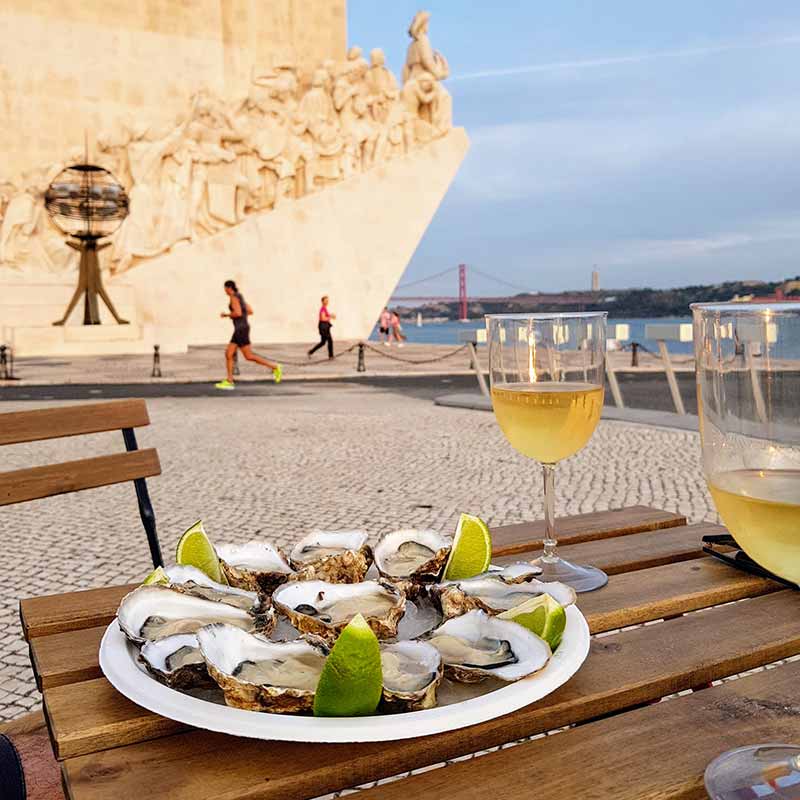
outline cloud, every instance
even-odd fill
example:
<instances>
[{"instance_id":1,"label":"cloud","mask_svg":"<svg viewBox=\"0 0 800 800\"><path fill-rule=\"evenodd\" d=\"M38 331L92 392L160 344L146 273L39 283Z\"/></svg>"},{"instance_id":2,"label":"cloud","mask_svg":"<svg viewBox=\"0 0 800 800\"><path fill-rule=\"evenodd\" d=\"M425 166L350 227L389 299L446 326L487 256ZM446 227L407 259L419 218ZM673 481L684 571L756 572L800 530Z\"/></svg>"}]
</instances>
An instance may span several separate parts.
<instances>
[{"instance_id":1,"label":"cloud","mask_svg":"<svg viewBox=\"0 0 800 800\"><path fill-rule=\"evenodd\" d=\"M772 48L776 47L800 45L800 35L789 35L782 37L746 42L723 42L704 46L681 48L580 60L571 60L484 70L453 75L451 81L462 81L564 71L584 70L602 67L638 64L651 61L699 56L706 56L736 51Z\"/></svg>"}]
</instances>

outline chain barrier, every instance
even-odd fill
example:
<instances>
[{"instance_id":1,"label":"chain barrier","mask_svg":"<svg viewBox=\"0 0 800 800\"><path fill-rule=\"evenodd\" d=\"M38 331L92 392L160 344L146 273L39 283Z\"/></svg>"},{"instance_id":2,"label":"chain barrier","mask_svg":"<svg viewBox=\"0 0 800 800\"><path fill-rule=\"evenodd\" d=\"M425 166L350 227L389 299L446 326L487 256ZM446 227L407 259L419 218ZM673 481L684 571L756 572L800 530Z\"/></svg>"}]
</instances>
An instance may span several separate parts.
<instances>
[{"instance_id":1,"label":"chain barrier","mask_svg":"<svg viewBox=\"0 0 800 800\"><path fill-rule=\"evenodd\" d=\"M411 364L427 364L445 360L467 349L469 344L464 344L453 350L439 356L427 359L409 359L397 356L368 343L364 343L365 348L382 356L393 360Z\"/></svg>"}]
</instances>

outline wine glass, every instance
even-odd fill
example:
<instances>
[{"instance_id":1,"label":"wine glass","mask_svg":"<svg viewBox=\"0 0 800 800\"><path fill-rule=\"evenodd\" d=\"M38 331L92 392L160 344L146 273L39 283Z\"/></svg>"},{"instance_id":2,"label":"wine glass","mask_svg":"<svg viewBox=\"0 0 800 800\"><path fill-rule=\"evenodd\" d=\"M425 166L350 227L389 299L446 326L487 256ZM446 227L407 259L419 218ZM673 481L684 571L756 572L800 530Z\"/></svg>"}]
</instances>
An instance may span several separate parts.
<instances>
[{"instance_id":1,"label":"wine glass","mask_svg":"<svg viewBox=\"0 0 800 800\"><path fill-rule=\"evenodd\" d=\"M543 554L534 562L542 568L541 580L564 582L580 592L598 589L607 583L607 575L596 567L573 564L558 557L554 517L554 478L556 463L578 452L590 439L599 421L603 405L606 337L606 312L567 314L529 314L487 315L487 324L492 402L496 419L506 438L517 451L542 463L544 482L545 533Z\"/></svg>"},{"instance_id":2,"label":"wine glass","mask_svg":"<svg viewBox=\"0 0 800 800\"><path fill-rule=\"evenodd\" d=\"M789 582L800 584L800 303L751 304L745 303L693 304L698 406L704 472L717 512L741 549L757 564ZM710 764L705 776L709 793L713 798L741 797L737 790L762 785L769 761L785 767L783 789L769 795L760 792L758 796L795 797L800 769L800 747L759 745L727 752Z\"/></svg>"}]
</instances>

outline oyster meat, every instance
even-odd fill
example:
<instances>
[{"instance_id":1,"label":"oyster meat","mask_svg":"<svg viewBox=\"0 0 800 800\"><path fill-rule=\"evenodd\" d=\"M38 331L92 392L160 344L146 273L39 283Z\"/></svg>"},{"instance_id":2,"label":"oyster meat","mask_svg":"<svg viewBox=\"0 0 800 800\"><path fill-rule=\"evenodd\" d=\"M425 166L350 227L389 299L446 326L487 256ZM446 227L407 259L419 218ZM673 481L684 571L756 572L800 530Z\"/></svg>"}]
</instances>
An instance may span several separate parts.
<instances>
[{"instance_id":1,"label":"oyster meat","mask_svg":"<svg viewBox=\"0 0 800 800\"><path fill-rule=\"evenodd\" d=\"M335 583L357 583L362 581L373 560L372 550L367 543L367 534L362 531L335 531L331 532L317 531L299 540L291 552L289 559L297 573L295 580L323 580Z\"/></svg>"},{"instance_id":2,"label":"oyster meat","mask_svg":"<svg viewBox=\"0 0 800 800\"><path fill-rule=\"evenodd\" d=\"M294 571L281 551L267 542L251 541L241 545L231 544L218 546L217 551L222 571L230 585L269 596L277 586L285 582L293 575Z\"/></svg>"},{"instance_id":3,"label":"oyster meat","mask_svg":"<svg viewBox=\"0 0 800 800\"><path fill-rule=\"evenodd\" d=\"M214 622L224 622L245 630L258 630L269 632L274 624L274 612L270 608L269 613L255 617L246 610L215 600L210 600L174 590L168 586L150 585L137 588L124 597L118 609L117 617L120 628L130 641L139 644L149 641L155 641L178 634L195 633L199 628Z\"/></svg>"},{"instance_id":4,"label":"oyster meat","mask_svg":"<svg viewBox=\"0 0 800 800\"><path fill-rule=\"evenodd\" d=\"M327 650L303 640L288 642L272 642L260 635L247 633L239 628L225 624L213 624L198 630L197 638L210 675L223 691L226 704L241 709L279 713L293 713L306 712L312 710L315 690L327 656Z\"/></svg>"},{"instance_id":5,"label":"oyster meat","mask_svg":"<svg viewBox=\"0 0 800 800\"><path fill-rule=\"evenodd\" d=\"M402 641L381 646L381 660L383 679L383 690L381 704L381 710L389 712L398 712L418 710L435 707L436 703L436 690L441 680L443 672L442 659L438 650L430 644L418 641Z\"/></svg>"},{"instance_id":6,"label":"oyster meat","mask_svg":"<svg viewBox=\"0 0 800 800\"><path fill-rule=\"evenodd\" d=\"M390 583L382 580L343 584L314 580L287 583L277 589L273 596L273 602L277 611L286 616L294 627L303 633L312 633L332 642L356 614L362 614L378 638L391 638L396 635L398 622L405 612L406 599L402 592Z\"/></svg>"},{"instance_id":7,"label":"oyster meat","mask_svg":"<svg viewBox=\"0 0 800 800\"><path fill-rule=\"evenodd\" d=\"M538 671L546 665L552 655L549 645L537 636L516 623L491 617L483 611L475 610L448 620L433 632L428 642L440 652L446 676L460 682L472 683L491 677L506 681L514 681Z\"/></svg>"},{"instance_id":8,"label":"oyster meat","mask_svg":"<svg viewBox=\"0 0 800 800\"><path fill-rule=\"evenodd\" d=\"M385 534L374 548L375 565L381 575L392 581L410 580L424 582L434 582L439 579L451 549L452 541L431 530L422 530L404 529Z\"/></svg>"},{"instance_id":9,"label":"oyster meat","mask_svg":"<svg viewBox=\"0 0 800 800\"><path fill-rule=\"evenodd\" d=\"M215 684L208 675L205 661L200 651L196 634L177 634L155 641L145 642L139 653L139 659L151 674L170 687L182 690L211 686Z\"/></svg>"},{"instance_id":10,"label":"oyster meat","mask_svg":"<svg viewBox=\"0 0 800 800\"><path fill-rule=\"evenodd\" d=\"M567 606L575 602L576 596L574 589L566 584L555 582L543 582L534 578L519 582L506 580L500 573L487 573L472 578L440 584L432 589L433 597L438 600L445 618L456 617L468 611L479 609L492 614L497 614L515 607L534 597L547 593L559 604Z\"/></svg>"}]
</instances>

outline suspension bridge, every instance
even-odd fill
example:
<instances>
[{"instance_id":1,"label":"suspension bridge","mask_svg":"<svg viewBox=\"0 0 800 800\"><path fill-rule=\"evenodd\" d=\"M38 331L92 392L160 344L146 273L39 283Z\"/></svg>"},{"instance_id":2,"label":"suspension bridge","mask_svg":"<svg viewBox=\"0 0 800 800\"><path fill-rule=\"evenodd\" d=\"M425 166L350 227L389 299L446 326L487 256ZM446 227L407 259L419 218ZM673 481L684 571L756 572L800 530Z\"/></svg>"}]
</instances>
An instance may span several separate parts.
<instances>
[{"instance_id":1,"label":"suspension bridge","mask_svg":"<svg viewBox=\"0 0 800 800\"><path fill-rule=\"evenodd\" d=\"M422 304L439 302L450 303L459 302L459 319L468 319L468 302L486 302L499 303L521 299L520 295L529 298L535 296L537 301L551 305L578 306L597 302L597 292L578 292L540 293L505 280L472 266L461 264L422 278L400 284L396 288L390 300L397 303L410 302ZM457 277L458 294L453 296L416 294L407 291L419 287L424 290L424 284L429 284L451 274ZM485 285L486 281L503 289L506 294L482 295L468 296L467 285L468 274L471 283L476 280ZM514 294L508 294L509 289L514 290Z\"/></svg>"}]
</instances>

